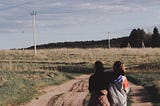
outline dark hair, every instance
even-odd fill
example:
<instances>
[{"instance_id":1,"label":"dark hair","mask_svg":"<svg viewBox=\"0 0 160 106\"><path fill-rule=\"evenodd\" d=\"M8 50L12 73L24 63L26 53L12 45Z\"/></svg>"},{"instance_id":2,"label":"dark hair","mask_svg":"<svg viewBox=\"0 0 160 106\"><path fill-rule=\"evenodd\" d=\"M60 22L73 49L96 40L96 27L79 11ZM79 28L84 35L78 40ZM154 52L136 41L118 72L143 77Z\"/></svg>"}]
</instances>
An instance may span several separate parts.
<instances>
[{"instance_id":1,"label":"dark hair","mask_svg":"<svg viewBox=\"0 0 160 106\"><path fill-rule=\"evenodd\" d=\"M104 70L103 63L100 61L96 61L94 65L95 73L96 74L104 72Z\"/></svg>"},{"instance_id":2,"label":"dark hair","mask_svg":"<svg viewBox=\"0 0 160 106\"><path fill-rule=\"evenodd\" d=\"M116 61L113 66L113 69L116 75L124 75L124 70L122 70L121 65L123 64L125 64L120 61Z\"/></svg>"}]
</instances>

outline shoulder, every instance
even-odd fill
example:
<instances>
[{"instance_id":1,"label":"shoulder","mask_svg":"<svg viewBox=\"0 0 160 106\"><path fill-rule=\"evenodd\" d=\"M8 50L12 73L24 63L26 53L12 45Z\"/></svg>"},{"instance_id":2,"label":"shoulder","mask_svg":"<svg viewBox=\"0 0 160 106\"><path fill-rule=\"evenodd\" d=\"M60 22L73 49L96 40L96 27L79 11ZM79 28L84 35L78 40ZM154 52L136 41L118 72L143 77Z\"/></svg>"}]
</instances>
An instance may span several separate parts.
<instances>
[{"instance_id":1,"label":"shoulder","mask_svg":"<svg viewBox=\"0 0 160 106\"><path fill-rule=\"evenodd\" d=\"M114 76L114 72L112 71L105 71L103 76L108 80L112 80Z\"/></svg>"},{"instance_id":2,"label":"shoulder","mask_svg":"<svg viewBox=\"0 0 160 106\"><path fill-rule=\"evenodd\" d=\"M122 77L121 77L123 81L127 80L127 77L123 75Z\"/></svg>"},{"instance_id":3,"label":"shoulder","mask_svg":"<svg viewBox=\"0 0 160 106\"><path fill-rule=\"evenodd\" d=\"M112 71L105 71L104 74L107 75L114 75L114 72Z\"/></svg>"}]
</instances>

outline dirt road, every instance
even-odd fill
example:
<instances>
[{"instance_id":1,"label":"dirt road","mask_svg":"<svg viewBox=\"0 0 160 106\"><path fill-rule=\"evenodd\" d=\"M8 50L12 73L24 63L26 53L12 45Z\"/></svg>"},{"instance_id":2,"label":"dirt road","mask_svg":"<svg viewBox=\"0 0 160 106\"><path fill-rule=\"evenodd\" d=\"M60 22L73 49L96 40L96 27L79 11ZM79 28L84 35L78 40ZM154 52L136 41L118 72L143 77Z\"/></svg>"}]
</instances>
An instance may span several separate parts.
<instances>
[{"instance_id":1,"label":"dirt road","mask_svg":"<svg viewBox=\"0 0 160 106\"><path fill-rule=\"evenodd\" d=\"M136 85L132 83L130 83L131 90L130 94L132 103L131 106L152 106L152 103L150 101L150 97L146 89L144 89L144 87Z\"/></svg>"},{"instance_id":2,"label":"dirt road","mask_svg":"<svg viewBox=\"0 0 160 106\"><path fill-rule=\"evenodd\" d=\"M29 103L21 106L83 106L83 101L86 96L87 96L88 92L88 81L89 75L83 75L79 77L78 77L75 79L69 81L63 84L58 86L48 87L42 90L46 92L45 94L33 100ZM152 106L152 105L149 101L149 97L147 92L142 86L138 86L131 83L130 84L131 88L131 92L130 94L132 99L130 100L134 103L131 104L131 106Z\"/></svg>"},{"instance_id":3,"label":"dirt road","mask_svg":"<svg viewBox=\"0 0 160 106\"><path fill-rule=\"evenodd\" d=\"M74 79L64 83L64 84L58 86L48 87L42 90L46 92L45 94L39 97L32 100L31 102L24 105L20 105L23 106L81 106L83 105L83 101L86 96L88 93L88 79L89 75L83 75Z\"/></svg>"}]
</instances>

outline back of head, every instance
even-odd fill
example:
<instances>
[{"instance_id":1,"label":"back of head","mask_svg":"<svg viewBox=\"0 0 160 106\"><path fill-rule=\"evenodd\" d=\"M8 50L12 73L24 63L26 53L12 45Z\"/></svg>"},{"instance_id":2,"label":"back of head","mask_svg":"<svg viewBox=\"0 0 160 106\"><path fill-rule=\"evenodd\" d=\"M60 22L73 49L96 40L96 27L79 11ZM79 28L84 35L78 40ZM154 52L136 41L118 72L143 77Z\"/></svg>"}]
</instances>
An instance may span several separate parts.
<instances>
[{"instance_id":1,"label":"back of head","mask_svg":"<svg viewBox=\"0 0 160 106\"><path fill-rule=\"evenodd\" d=\"M122 67L123 63L120 61L116 61L113 66L113 69L116 75L124 75L124 71Z\"/></svg>"},{"instance_id":2,"label":"back of head","mask_svg":"<svg viewBox=\"0 0 160 106\"><path fill-rule=\"evenodd\" d=\"M94 65L95 73L96 74L105 72L104 71L103 63L100 61L96 61Z\"/></svg>"}]
</instances>

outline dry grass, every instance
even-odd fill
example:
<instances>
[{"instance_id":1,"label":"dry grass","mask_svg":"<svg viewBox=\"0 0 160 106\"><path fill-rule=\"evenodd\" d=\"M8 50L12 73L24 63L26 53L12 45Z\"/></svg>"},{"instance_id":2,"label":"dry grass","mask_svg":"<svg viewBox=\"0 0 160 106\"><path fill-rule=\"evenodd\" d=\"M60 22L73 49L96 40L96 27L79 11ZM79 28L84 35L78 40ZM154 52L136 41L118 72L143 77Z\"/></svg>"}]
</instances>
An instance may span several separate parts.
<instances>
[{"instance_id":1,"label":"dry grass","mask_svg":"<svg viewBox=\"0 0 160 106\"><path fill-rule=\"evenodd\" d=\"M65 48L61 49L53 49L37 50L37 56L34 56L34 51L32 50L24 50L26 51L18 50L1 50L0 53L0 105L4 105L4 106L8 104L18 105L32 98L35 94L36 89L40 87L60 83L69 78L72 76L67 73L62 73L57 71L72 72L79 70L82 70L82 68L89 68L85 70L85 71L92 68L93 67L93 63L97 60L101 60L105 65L105 67L112 67L112 65L116 60L120 60L124 62L127 66L136 65L140 65L140 71L142 68L144 73L146 70L151 72L153 68L154 68L156 72L159 71L160 59L160 49L156 48L155 49L151 48L139 49L127 49L129 48L121 49L106 49L102 48L84 49L70 49ZM136 70L131 68L130 72L134 72ZM20 94L18 95L15 98L15 94Z\"/></svg>"},{"instance_id":2,"label":"dry grass","mask_svg":"<svg viewBox=\"0 0 160 106\"><path fill-rule=\"evenodd\" d=\"M5 70L27 70L34 69L32 70L40 69L39 66L43 64L62 64L60 65L67 63L65 64L80 63L85 63L91 65L97 60L100 60L104 62L104 63L107 67L111 67L113 63L117 60L120 60L124 62L127 66L132 65L139 64L156 63L160 62L160 49L156 48L156 49L151 48L139 49L127 49L129 48L123 49L105 49L101 48L89 49L69 49L65 48L63 49L54 49L38 50L37 53L38 53L37 56L34 56L33 50L27 50L23 51L19 50L12 50L0 51L0 69Z\"/></svg>"}]
</instances>

